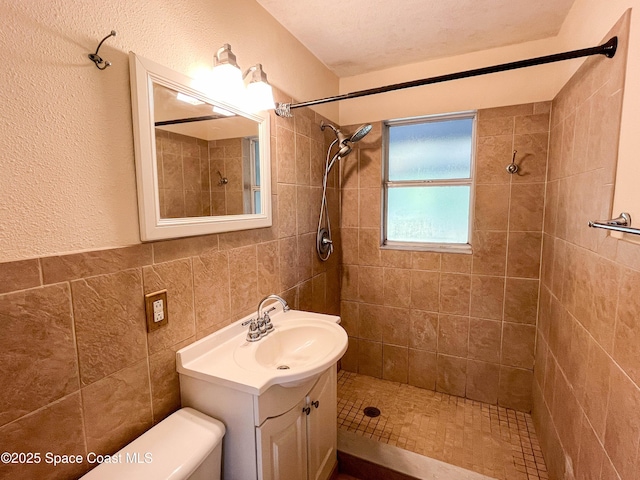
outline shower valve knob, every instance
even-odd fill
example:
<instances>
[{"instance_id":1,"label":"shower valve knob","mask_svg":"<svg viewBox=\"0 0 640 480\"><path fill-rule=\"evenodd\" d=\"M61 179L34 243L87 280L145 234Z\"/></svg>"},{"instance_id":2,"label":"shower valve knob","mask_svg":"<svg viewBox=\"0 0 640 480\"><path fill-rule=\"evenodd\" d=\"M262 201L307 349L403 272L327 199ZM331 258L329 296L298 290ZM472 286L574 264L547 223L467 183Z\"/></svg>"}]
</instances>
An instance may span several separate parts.
<instances>
[{"instance_id":1,"label":"shower valve knob","mask_svg":"<svg viewBox=\"0 0 640 480\"><path fill-rule=\"evenodd\" d=\"M322 238L322 243L325 245L331 244L333 243L331 239L327 238Z\"/></svg>"}]
</instances>

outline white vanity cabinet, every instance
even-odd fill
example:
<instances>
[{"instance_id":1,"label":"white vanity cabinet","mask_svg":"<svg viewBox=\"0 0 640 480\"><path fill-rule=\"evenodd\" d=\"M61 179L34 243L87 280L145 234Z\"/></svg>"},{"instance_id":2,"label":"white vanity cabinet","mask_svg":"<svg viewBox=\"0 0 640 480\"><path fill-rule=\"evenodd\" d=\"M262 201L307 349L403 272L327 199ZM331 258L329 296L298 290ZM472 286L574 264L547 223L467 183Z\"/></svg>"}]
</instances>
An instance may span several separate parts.
<instances>
[{"instance_id":1,"label":"white vanity cabinet","mask_svg":"<svg viewBox=\"0 0 640 480\"><path fill-rule=\"evenodd\" d=\"M328 480L337 461L337 380L335 364L319 376L294 386L274 385L258 396L186 375L180 374L182 405L191 407L222 421L227 428L223 443L223 468L225 480Z\"/></svg>"},{"instance_id":2,"label":"white vanity cabinet","mask_svg":"<svg viewBox=\"0 0 640 480\"><path fill-rule=\"evenodd\" d=\"M315 385L303 400L286 413L266 420L256 428L256 435L260 480L283 480L294 479L325 480L329 478L336 461L336 443L337 435L336 416L337 412L336 379L335 367L332 367L320 377Z\"/></svg>"}]
</instances>

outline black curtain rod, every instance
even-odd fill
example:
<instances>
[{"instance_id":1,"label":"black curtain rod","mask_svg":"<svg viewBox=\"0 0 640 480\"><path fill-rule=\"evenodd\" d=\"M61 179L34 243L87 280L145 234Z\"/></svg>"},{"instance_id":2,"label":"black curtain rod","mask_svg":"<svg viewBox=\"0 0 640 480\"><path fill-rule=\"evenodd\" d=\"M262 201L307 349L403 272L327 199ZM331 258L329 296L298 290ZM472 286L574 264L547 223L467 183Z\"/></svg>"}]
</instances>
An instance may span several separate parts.
<instances>
[{"instance_id":1,"label":"black curtain rod","mask_svg":"<svg viewBox=\"0 0 640 480\"><path fill-rule=\"evenodd\" d=\"M582 49L524 60L507 63L449 74L411 81L344 94L310 101L295 103L281 103L277 105L276 112L279 116L291 116L290 109L305 107L377 94L392 91L448 81L477 76L511 70L572 59L600 54L612 59L616 52L619 37L615 36L604 44L594 47Z\"/></svg>"},{"instance_id":2,"label":"black curtain rod","mask_svg":"<svg viewBox=\"0 0 640 480\"><path fill-rule=\"evenodd\" d=\"M179 124L195 122L210 120L214 120L222 118L228 118L228 115L206 115L208 116L194 117L163 121L159 121L155 122L155 126L161 126Z\"/></svg>"}]
</instances>

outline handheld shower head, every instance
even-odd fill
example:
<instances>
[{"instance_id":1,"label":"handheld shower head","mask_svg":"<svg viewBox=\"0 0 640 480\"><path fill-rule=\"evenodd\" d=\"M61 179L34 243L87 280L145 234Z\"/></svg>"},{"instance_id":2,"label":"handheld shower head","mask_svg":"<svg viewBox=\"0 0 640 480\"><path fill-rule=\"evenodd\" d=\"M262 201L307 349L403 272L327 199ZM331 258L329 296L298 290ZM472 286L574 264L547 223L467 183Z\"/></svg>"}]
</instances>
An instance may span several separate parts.
<instances>
[{"instance_id":1,"label":"handheld shower head","mask_svg":"<svg viewBox=\"0 0 640 480\"><path fill-rule=\"evenodd\" d=\"M339 150L336 155L339 160L347 156L352 150L351 144L359 141L371 131L372 127L370 124L366 124L359 127L350 137L346 137L341 131L332 125L323 121L320 126L321 130L323 130L328 127L332 129L336 137L339 148Z\"/></svg>"},{"instance_id":2,"label":"handheld shower head","mask_svg":"<svg viewBox=\"0 0 640 480\"><path fill-rule=\"evenodd\" d=\"M354 143L359 141L363 138L370 132L372 128L372 124L365 124L361 126L353 133L353 134L349 140Z\"/></svg>"}]
</instances>

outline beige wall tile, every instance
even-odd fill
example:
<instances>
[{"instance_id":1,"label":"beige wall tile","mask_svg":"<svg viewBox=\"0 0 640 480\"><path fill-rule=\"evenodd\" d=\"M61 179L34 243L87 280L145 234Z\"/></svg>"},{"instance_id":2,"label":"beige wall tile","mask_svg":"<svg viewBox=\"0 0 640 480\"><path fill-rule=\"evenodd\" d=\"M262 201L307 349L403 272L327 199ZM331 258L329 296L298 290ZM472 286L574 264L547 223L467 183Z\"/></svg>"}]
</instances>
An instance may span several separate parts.
<instances>
[{"instance_id":1,"label":"beige wall tile","mask_svg":"<svg viewBox=\"0 0 640 480\"><path fill-rule=\"evenodd\" d=\"M466 387L466 369L467 359L438 354L437 357L437 375L436 390L442 392L458 396L464 396Z\"/></svg>"},{"instance_id":2,"label":"beige wall tile","mask_svg":"<svg viewBox=\"0 0 640 480\"><path fill-rule=\"evenodd\" d=\"M296 184L296 174L295 137L293 131L279 125L276 129L276 135L277 139L276 146L277 176L278 183ZM280 184L277 192L280 193Z\"/></svg>"},{"instance_id":3,"label":"beige wall tile","mask_svg":"<svg viewBox=\"0 0 640 480\"><path fill-rule=\"evenodd\" d=\"M359 339L358 344L358 373L371 376L378 378L382 378L383 363L382 360L382 343L369 341L370 340Z\"/></svg>"},{"instance_id":4,"label":"beige wall tile","mask_svg":"<svg viewBox=\"0 0 640 480\"><path fill-rule=\"evenodd\" d=\"M394 268L383 268L384 284L384 304L386 305L400 307L409 307L411 302L411 271L409 270Z\"/></svg>"},{"instance_id":5,"label":"beige wall tile","mask_svg":"<svg viewBox=\"0 0 640 480\"><path fill-rule=\"evenodd\" d=\"M279 240L279 248L280 252L287 252L280 255L280 268L281 284L283 289L288 289L296 285L298 278L298 271L297 267L298 255L298 243L296 237L287 237Z\"/></svg>"},{"instance_id":6,"label":"beige wall tile","mask_svg":"<svg viewBox=\"0 0 640 480\"><path fill-rule=\"evenodd\" d=\"M151 396L147 362L146 358L145 360L102 379L82 389L83 418L84 416L87 450L102 454L112 454L137 437L152 426Z\"/></svg>"},{"instance_id":7,"label":"beige wall tile","mask_svg":"<svg viewBox=\"0 0 640 480\"><path fill-rule=\"evenodd\" d=\"M435 271L440 270L441 262L441 254L432 252L428 252L413 251L411 254L411 268L415 270L426 270Z\"/></svg>"},{"instance_id":8,"label":"beige wall tile","mask_svg":"<svg viewBox=\"0 0 640 480\"><path fill-rule=\"evenodd\" d=\"M41 456L41 464L0 464L0 478L43 479L77 478L89 469L89 465L85 462L78 464L61 464L55 466L45 462L45 452L53 452L68 455L81 455L86 458L87 453L84 441L83 424L80 393L76 392L68 396L14 422L0 428L0 434L3 450L11 452L39 452Z\"/></svg>"},{"instance_id":9,"label":"beige wall tile","mask_svg":"<svg viewBox=\"0 0 640 480\"><path fill-rule=\"evenodd\" d=\"M0 263L0 277L4 280L0 284L0 294L39 286L41 285L40 261L37 259L25 260L12 262Z\"/></svg>"},{"instance_id":10,"label":"beige wall tile","mask_svg":"<svg viewBox=\"0 0 640 480\"><path fill-rule=\"evenodd\" d=\"M339 362L340 367L345 370L351 372L358 373L358 345L359 339L353 337L349 337L347 350L344 355Z\"/></svg>"},{"instance_id":11,"label":"beige wall tile","mask_svg":"<svg viewBox=\"0 0 640 480\"><path fill-rule=\"evenodd\" d=\"M610 385L611 391L608 405L604 443L605 448L615 467L623 479L632 478L638 473L635 469L638 444L640 436L640 418L637 414L640 409L640 392L624 373L617 368L613 368Z\"/></svg>"},{"instance_id":12,"label":"beige wall tile","mask_svg":"<svg viewBox=\"0 0 640 480\"><path fill-rule=\"evenodd\" d=\"M42 265L44 284L56 283L85 277L118 272L123 270L152 264L151 244L134 246L109 250L102 250L61 256L45 257L40 260Z\"/></svg>"},{"instance_id":13,"label":"beige wall tile","mask_svg":"<svg viewBox=\"0 0 640 480\"><path fill-rule=\"evenodd\" d=\"M422 350L409 349L408 362L408 383L411 385L432 390L435 390L437 377L437 357L435 353Z\"/></svg>"},{"instance_id":14,"label":"beige wall tile","mask_svg":"<svg viewBox=\"0 0 640 480\"><path fill-rule=\"evenodd\" d=\"M525 370L501 365L500 370L498 405L526 412L531 411L532 401L532 393L531 395L533 375L531 370Z\"/></svg>"},{"instance_id":15,"label":"beige wall tile","mask_svg":"<svg viewBox=\"0 0 640 480\"><path fill-rule=\"evenodd\" d=\"M148 343L149 353L154 353L173 345L195 335L196 330L195 325L193 278L191 260L180 260L173 262L169 262L143 268L144 293L147 294L167 289L167 304L169 321L167 325L148 333Z\"/></svg>"},{"instance_id":16,"label":"beige wall tile","mask_svg":"<svg viewBox=\"0 0 640 480\"><path fill-rule=\"evenodd\" d=\"M445 315L440 314L438 324L438 352L449 355L466 358L468 351L469 325L469 318L461 316Z\"/></svg>"},{"instance_id":17,"label":"beige wall tile","mask_svg":"<svg viewBox=\"0 0 640 480\"><path fill-rule=\"evenodd\" d=\"M640 301L637 294L640 288L640 272L636 272L627 269L624 274L620 288L620 300L618 304L615 332L613 358L627 373L636 383L640 383L640 352L638 346L640 339Z\"/></svg>"},{"instance_id":18,"label":"beige wall tile","mask_svg":"<svg viewBox=\"0 0 640 480\"><path fill-rule=\"evenodd\" d=\"M476 274L495 275L505 275L507 246L507 232L479 231L473 233L473 248L472 273Z\"/></svg>"},{"instance_id":19,"label":"beige wall tile","mask_svg":"<svg viewBox=\"0 0 640 480\"><path fill-rule=\"evenodd\" d=\"M469 325L469 340L468 355L470 359L481 360L485 362L490 362L497 363L500 361L501 341L501 322L472 318L471 317Z\"/></svg>"},{"instance_id":20,"label":"beige wall tile","mask_svg":"<svg viewBox=\"0 0 640 480\"><path fill-rule=\"evenodd\" d=\"M296 187L292 185L280 184L278 190L277 201L278 199L278 238L289 237L297 233L297 196Z\"/></svg>"},{"instance_id":21,"label":"beige wall tile","mask_svg":"<svg viewBox=\"0 0 640 480\"><path fill-rule=\"evenodd\" d=\"M403 383L407 383L408 379L408 348L393 345L383 344L383 378L387 380Z\"/></svg>"},{"instance_id":22,"label":"beige wall tile","mask_svg":"<svg viewBox=\"0 0 640 480\"><path fill-rule=\"evenodd\" d=\"M381 152L380 148L365 148L361 143L359 150L360 155L359 162L360 175L359 182L360 188L373 188L379 191L381 184L382 173L381 160ZM371 131L365 139L373 133Z\"/></svg>"},{"instance_id":23,"label":"beige wall tile","mask_svg":"<svg viewBox=\"0 0 640 480\"><path fill-rule=\"evenodd\" d=\"M136 269L73 281L71 285L81 384L88 385L104 377L136 363L147 357L147 340L142 277L140 269Z\"/></svg>"},{"instance_id":24,"label":"beige wall tile","mask_svg":"<svg viewBox=\"0 0 640 480\"><path fill-rule=\"evenodd\" d=\"M253 308L257 303L257 253L256 246L249 246L229 251L229 258L230 285L231 299L231 308L232 314L237 314L246 309Z\"/></svg>"},{"instance_id":25,"label":"beige wall tile","mask_svg":"<svg viewBox=\"0 0 640 480\"><path fill-rule=\"evenodd\" d=\"M359 317L359 302L343 301L340 304L340 309L341 325L350 337L359 337L359 331L358 327Z\"/></svg>"},{"instance_id":26,"label":"beige wall tile","mask_svg":"<svg viewBox=\"0 0 640 480\"><path fill-rule=\"evenodd\" d=\"M511 199L509 215L509 227L510 231L523 231L540 232L542 229L545 187L544 183L536 183L532 184L516 184L511 187Z\"/></svg>"},{"instance_id":27,"label":"beige wall tile","mask_svg":"<svg viewBox=\"0 0 640 480\"><path fill-rule=\"evenodd\" d=\"M467 398L491 404L496 404L498 399L499 365L472 360L468 360L467 365L466 392Z\"/></svg>"},{"instance_id":28,"label":"beige wall tile","mask_svg":"<svg viewBox=\"0 0 640 480\"><path fill-rule=\"evenodd\" d=\"M382 342L383 333L386 321L385 319L386 315L384 309L380 306L361 303L359 306L358 321L358 326L359 338L378 342Z\"/></svg>"},{"instance_id":29,"label":"beige wall tile","mask_svg":"<svg viewBox=\"0 0 640 480\"><path fill-rule=\"evenodd\" d=\"M412 349L427 350L435 352L437 348L438 324L438 314L433 312L429 312L412 309L410 313L410 322L409 345Z\"/></svg>"},{"instance_id":30,"label":"beige wall tile","mask_svg":"<svg viewBox=\"0 0 640 480\"><path fill-rule=\"evenodd\" d=\"M504 320L508 322L517 323L524 323L534 325L536 322L538 299L538 291L539 285L537 280L507 278L506 283L504 309Z\"/></svg>"},{"instance_id":31,"label":"beige wall tile","mask_svg":"<svg viewBox=\"0 0 640 480\"><path fill-rule=\"evenodd\" d=\"M505 277L496 277L473 275L471 278L471 292L470 315L474 317L492 319L498 320L502 319L505 287Z\"/></svg>"},{"instance_id":32,"label":"beige wall tile","mask_svg":"<svg viewBox=\"0 0 640 480\"><path fill-rule=\"evenodd\" d=\"M359 228L359 244L358 242L359 249L359 264L362 265L378 266L381 264L380 243L380 233L378 228Z\"/></svg>"},{"instance_id":33,"label":"beige wall tile","mask_svg":"<svg viewBox=\"0 0 640 480\"><path fill-rule=\"evenodd\" d=\"M505 171L506 164L508 164L512 158L513 144L513 137L510 135L501 135L495 136L478 137L477 142L475 179L477 185L486 184L509 184L509 179ZM544 181L544 174L542 179Z\"/></svg>"},{"instance_id":34,"label":"beige wall tile","mask_svg":"<svg viewBox=\"0 0 640 480\"><path fill-rule=\"evenodd\" d=\"M440 274L437 272L432 272L412 270L411 275L411 307L416 309L437 312L439 303L439 292Z\"/></svg>"},{"instance_id":35,"label":"beige wall tile","mask_svg":"<svg viewBox=\"0 0 640 480\"><path fill-rule=\"evenodd\" d=\"M510 186L507 184L478 184L475 190L474 219L474 229L479 230L507 230L509 219L509 204Z\"/></svg>"},{"instance_id":36,"label":"beige wall tile","mask_svg":"<svg viewBox=\"0 0 640 480\"><path fill-rule=\"evenodd\" d=\"M297 231L298 235L314 231L317 227L317 223L312 221L312 209L315 213L316 205L311 205L311 191L310 187L297 185L296 192L297 201L296 205L297 219Z\"/></svg>"},{"instance_id":37,"label":"beige wall tile","mask_svg":"<svg viewBox=\"0 0 640 480\"><path fill-rule=\"evenodd\" d=\"M179 378L176 368L176 352L196 340L194 336L186 340L154 354L149 357L149 367L153 420L154 424L158 423L181 407L180 389Z\"/></svg>"},{"instance_id":38,"label":"beige wall tile","mask_svg":"<svg viewBox=\"0 0 640 480\"><path fill-rule=\"evenodd\" d=\"M359 268L358 291L359 293L358 298L363 302L382 305L384 300L382 295L379 293L383 291L383 267L369 267L361 266Z\"/></svg>"},{"instance_id":39,"label":"beige wall tile","mask_svg":"<svg viewBox=\"0 0 640 480\"><path fill-rule=\"evenodd\" d=\"M359 190L355 189L343 189L341 192L341 227L359 227Z\"/></svg>"},{"instance_id":40,"label":"beige wall tile","mask_svg":"<svg viewBox=\"0 0 640 480\"><path fill-rule=\"evenodd\" d=\"M359 188L359 203L360 207L359 216L359 226L362 228L375 228L379 231L381 223L381 192L379 187L377 188Z\"/></svg>"},{"instance_id":41,"label":"beige wall tile","mask_svg":"<svg viewBox=\"0 0 640 480\"><path fill-rule=\"evenodd\" d=\"M194 294L196 330L199 332L221 323L231 317L228 252L219 252L193 258Z\"/></svg>"},{"instance_id":42,"label":"beige wall tile","mask_svg":"<svg viewBox=\"0 0 640 480\"><path fill-rule=\"evenodd\" d=\"M447 253L441 255L441 271L444 273L471 273L472 256L465 254L445 254Z\"/></svg>"},{"instance_id":43,"label":"beige wall tile","mask_svg":"<svg viewBox=\"0 0 640 480\"><path fill-rule=\"evenodd\" d=\"M182 258L186 258L199 255L203 255L217 251L219 248L219 240L218 235L201 236L156 242L152 243L154 263L162 263Z\"/></svg>"},{"instance_id":44,"label":"beige wall tile","mask_svg":"<svg viewBox=\"0 0 640 480\"><path fill-rule=\"evenodd\" d=\"M409 336L411 324L410 310L406 308L384 307L382 310L383 314L382 323L383 328L382 335L382 340L385 345L393 345L407 347L409 344Z\"/></svg>"},{"instance_id":45,"label":"beige wall tile","mask_svg":"<svg viewBox=\"0 0 640 480\"><path fill-rule=\"evenodd\" d=\"M542 234L538 232L511 232L509 235L509 244L507 260L507 275L511 277L539 278L541 248L542 244Z\"/></svg>"},{"instance_id":46,"label":"beige wall tile","mask_svg":"<svg viewBox=\"0 0 640 480\"><path fill-rule=\"evenodd\" d=\"M3 328L3 333L0 337L0 358L3 366L0 375L0 382L4 388L0 401L0 425L3 425L65 396L79 388L78 368L70 304L70 291L67 284L58 284L46 287L0 295L0 318Z\"/></svg>"},{"instance_id":47,"label":"beige wall tile","mask_svg":"<svg viewBox=\"0 0 640 480\"><path fill-rule=\"evenodd\" d=\"M588 359L587 370L589 373L585 380L584 395L582 401L584 411L600 440L604 441L605 420L609 395L611 371L613 365L611 359L596 342L590 342L588 354Z\"/></svg>"},{"instance_id":48,"label":"beige wall tile","mask_svg":"<svg viewBox=\"0 0 640 480\"><path fill-rule=\"evenodd\" d=\"M471 280L471 275L442 273L440 279L439 312L463 315L469 315Z\"/></svg>"},{"instance_id":49,"label":"beige wall tile","mask_svg":"<svg viewBox=\"0 0 640 480\"><path fill-rule=\"evenodd\" d=\"M531 325L504 323L502 337L502 351L501 364L506 366L533 369L534 360L535 338L535 327Z\"/></svg>"},{"instance_id":50,"label":"beige wall tile","mask_svg":"<svg viewBox=\"0 0 640 480\"><path fill-rule=\"evenodd\" d=\"M258 276L258 292L260 296L265 296L274 293L280 292L281 288L280 281L279 249L277 240L268 243L258 244L257 247Z\"/></svg>"},{"instance_id":51,"label":"beige wall tile","mask_svg":"<svg viewBox=\"0 0 640 480\"><path fill-rule=\"evenodd\" d=\"M310 139L306 136L304 134L296 133L295 138L295 157L296 183L299 185L309 185L310 181L310 162L311 158L310 151Z\"/></svg>"}]
</instances>

